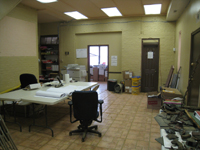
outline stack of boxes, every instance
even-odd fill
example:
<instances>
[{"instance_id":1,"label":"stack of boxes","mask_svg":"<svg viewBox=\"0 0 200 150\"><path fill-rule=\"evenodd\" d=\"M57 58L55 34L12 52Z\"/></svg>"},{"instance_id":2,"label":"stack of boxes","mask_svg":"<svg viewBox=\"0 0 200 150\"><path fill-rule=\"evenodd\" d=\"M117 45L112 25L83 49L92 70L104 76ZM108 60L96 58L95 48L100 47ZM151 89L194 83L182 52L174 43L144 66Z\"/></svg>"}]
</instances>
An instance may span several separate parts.
<instances>
[{"instance_id":1,"label":"stack of boxes","mask_svg":"<svg viewBox=\"0 0 200 150\"><path fill-rule=\"evenodd\" d=\"M99 81L104 81L105 79L104 80L105 77L105 73L104 75L106 66L104 65L99 65Z\"/></svg>"},{"instance_id":2,"label":"stack of boxes","mask_svg":"<svg viewBox=\"0 0 200 150\"><path fill-rule=\"evenodd\" d=\"M123 75L124 85L125 83L124 87L125 89L124 88L125 93L127 93L131 94L132 92L132 81L133 71L129 70L125 70L127 71L123 71Z\"/></svg>"},{"instance_id":3,"label":"stack of boxes","mask_svg":"<svg viewBox=\"0 0 200 150\"><path fill-rule=\"evenodd\" d=\"M99 68L95 67L93 69L93 81L99 81Z\"/></svg>"},{"instance_id":4,"label":"stack of boxes","mask_svg":"<svg viewBox=\"0 0 200 150\"><path fill-rule=\"evenodd\" d=\"M132 94L134 95L138 95L140 93L141 81L141 77L139 76L133 76L132 79Z\"/></svg>"},{"instance_id":5,"label":"stack of boxes","mask_svg":"<svg viewBox=\"0 0 200 150\"><path fill-rule=\"evenodd\" d=\"M94 81L107 81L108 77L106 76L108 75L106 65L97 65L95 66L90 68L90 79Z\"/></svg>"}]
</instances>

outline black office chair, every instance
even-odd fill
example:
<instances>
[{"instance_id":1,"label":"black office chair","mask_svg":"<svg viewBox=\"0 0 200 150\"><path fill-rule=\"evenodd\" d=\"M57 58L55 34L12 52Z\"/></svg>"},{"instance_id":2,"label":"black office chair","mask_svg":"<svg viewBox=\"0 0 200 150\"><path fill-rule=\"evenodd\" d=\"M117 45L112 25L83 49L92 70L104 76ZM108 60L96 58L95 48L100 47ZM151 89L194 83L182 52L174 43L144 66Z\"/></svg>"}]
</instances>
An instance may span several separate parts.
<instances>
[{"instance_id":1,"label":"black office chair","mask_svg":"<svg viewBox=\"0 0 200 150\"><path fill-rule=\"evenodd\" d=\"M70 131L69 134L71 137L72 133L83 133L82 140L83 143L88 132L98 134L99 137L101 137L101 133L100 132L92 130L92 129L96 129L97 130L97 125L96 125L89 127L92 123L93 120L98 122L102 122L102 105L104 101L102 100L98 100L98 95L96 91L76 91L72 93L72 101L67 102L70 106L70 122L73 123L77 121L80 121L80 125L79 125L77 130ZM98 120L99 115L98 108L98 104L100 107L100 112L101 120ZM73 107L73 112L74 118L77 120L72 121L72 105Z\"/></svg>"},{"instance_id":2,"label":"black office chair","mask_svg":"<svg viewBox=\"0 0 200 150\"><path fill-rule=\"evenodd\" d=\"M24 88L30 84L38 83L36 78L35 75L26 73L20 75L21 88Z\"/></svg>"},{"instance_id":3,"label":"black office chair","mask_svg":"<svg viewBox=\"0 0 200 150\"><path fill-rule=\"evenodd\" d=\"M27 73L22 73L24 74L21 74L19 78L20 78L21 86L22 89L26 87L30 84L38 83L37 81L37 77L36 79L35 75ZM29 117L31 109L32 109L30 105L31 104L33 103L27 102L22 101L20 104L17 105L25 106L25 117L27 116ZM43 111L43 105L41 105L37 104L35 110L35 111L39 113Z\"/></svg>"}]
</instances>

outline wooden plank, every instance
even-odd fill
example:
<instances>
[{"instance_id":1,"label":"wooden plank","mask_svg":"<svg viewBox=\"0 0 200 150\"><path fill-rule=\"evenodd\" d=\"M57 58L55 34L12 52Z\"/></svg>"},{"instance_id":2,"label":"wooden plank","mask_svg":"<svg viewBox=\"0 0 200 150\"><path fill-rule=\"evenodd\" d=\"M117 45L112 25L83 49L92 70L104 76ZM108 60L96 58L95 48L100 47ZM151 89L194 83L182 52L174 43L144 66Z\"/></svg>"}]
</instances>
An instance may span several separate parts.
<instances>
[{"instance_id":1,"label":"wooden plank","mask_svg":"<svg viewBox=\"0 0 200 150\"><path fill-rule=\"evenodd\" d=\"M172 75L174 70L174 66L171 66L171 68L169 72L168 77L166 82L165 87L169 87L169 85L171 81Z\"/></svg>"}]
</instances>

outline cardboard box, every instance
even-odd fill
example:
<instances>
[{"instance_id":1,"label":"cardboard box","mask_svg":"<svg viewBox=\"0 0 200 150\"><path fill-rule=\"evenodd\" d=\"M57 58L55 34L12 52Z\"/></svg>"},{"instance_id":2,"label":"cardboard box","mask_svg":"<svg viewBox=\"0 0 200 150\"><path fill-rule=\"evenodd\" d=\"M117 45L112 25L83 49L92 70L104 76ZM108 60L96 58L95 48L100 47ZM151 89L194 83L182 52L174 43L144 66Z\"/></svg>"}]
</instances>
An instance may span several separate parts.
<instances>
[{"instance_id":1,"label":"cardboard box","mask_svg":"<svg viewBox=\"0 0 200 150\"><path fill-rule=\"evenodd\" d=\"M106 77L103 79L106 81L108 81L108 78Z\"/></svg>"},{"instance_id":2,"label":"cardboard box","mask_svg":"<svg viewBox=\"0 0 200 150\"><path fill-rule=\"evenodd\" d=\"M147 95L147 108L150 109L160 109L161 108L161 104L162 100L158 94L158 92L149 92Z\"/></svg>"},{"instance_id":3,"label":"cardboard box","mask_svg":"<svg viewBox=\"0 0 200 150\"><path fill-rule=\"evenodd\" d=\"M104 81L105 77L104 75L99 75L99 81Z\"/></svg>"},{"instance_id":4,"label":"cardboard box","mask_svg":"<svg viewBox=\"0 0 200 150\"><path fill-rule=\"evenodd\" d=\"M124 82L124 86L125 84L124 89L125 93L127 93L131 94L132 92L132 79L125 79Z\"/></svg>"},{"instance_id":5,"label":"cardboard box","mask_svg":"<svg viewBox=\"0 0 200 150\"><path fill-rule=\"evenodd\" d=\"M132 86L132 79L128 79L124 80L125 82L125 86L133 87Z\"/></svg>"},{"instance_id":6,"label":"cardboard box","mask_svg":"<svg viewBox=\"0 0 200 150\"><path fill-rule=\"evenodd\" d=\"M133 71L129 70L125 70L127 71L123 71L123 79L132 79L133 75Z\"/></svg>"},{"instance_id":7,"label":"cardboard box","mask_svg":"<svg viewBox=\"0 0 200 150\"><path fill-rule=\"evenodd\" d=\"M94 81L93 80L93 76L90 76L90 80Z\"/></svg>"},{"instance_id":8,"label":"cardboard box","mask_svg":"<svg viewBox=\"0 0 200 150\"><path fill-rule=\"evenodd\" d=\"M99 79L98 80L99 74L99 68L95 67L94 69L93 67L93 81L98 81Z\"/></svg>"},{"instance_id":9,"label":"cardboard box","mask_svg":"<svg viewBox=\"0 0 200 150\"><path fill-rule=\"evenodd\" d=\"M132 94L132 87L130 86L125 86L125 93Z\"/></svg>"},{"instance_id":10,"label":"cardboard box","mask_svg":"<svg viewBox=\"0 0 200 150\"><path fill-rule=\"evenodd\" d=\"M176 97L178 97L182 98L183 97L179 90L174 88L169 88L163 87L161 93L162 97L165 99L172 99Z\"/></svg>"}]
</instances>

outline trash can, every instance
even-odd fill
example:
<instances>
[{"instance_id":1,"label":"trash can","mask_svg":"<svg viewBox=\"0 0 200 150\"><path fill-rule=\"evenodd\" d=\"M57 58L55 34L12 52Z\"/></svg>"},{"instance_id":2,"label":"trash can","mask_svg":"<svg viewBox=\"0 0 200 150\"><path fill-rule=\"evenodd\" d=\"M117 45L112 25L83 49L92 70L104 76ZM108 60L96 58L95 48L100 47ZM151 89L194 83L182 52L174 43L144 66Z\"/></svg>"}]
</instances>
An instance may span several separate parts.
<instances>
[{"instance_id":1,"label":"trash can","mask_svg":"<svg viewBox=\"0 0 200 150\"><path fill-rule=\"evenodd\" d=\"M117 80L115 79L108 79L107 83L108 81L108 91L114 91L114 87L117 83Z\"/></svg>"}]
</instances>

